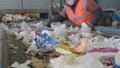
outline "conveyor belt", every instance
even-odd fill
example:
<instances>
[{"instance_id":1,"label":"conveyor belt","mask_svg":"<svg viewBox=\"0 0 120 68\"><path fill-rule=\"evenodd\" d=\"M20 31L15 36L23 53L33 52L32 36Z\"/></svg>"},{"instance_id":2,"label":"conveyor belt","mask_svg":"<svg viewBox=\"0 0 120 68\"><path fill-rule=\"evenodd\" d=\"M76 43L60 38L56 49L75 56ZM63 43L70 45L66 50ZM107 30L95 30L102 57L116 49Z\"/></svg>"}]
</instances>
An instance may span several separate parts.
<instances>
[{"instance_id":1,"label":"conveyor belt","mask_svg":"<svg viewBox=\"0 0 120 68\"><path fill-rule=\"evenodd\" d=\"M3 48L1 49L3 49L2 53L3 53L2 57L3 61L2 59L2 66L3 64L2 68L6 68L10 67L10 65L14 63L16 61L21 64L22 62L23 64L26 60L26 57L24 53L25 46L21 43L23 42L19 40L15 40L15 37L13 36L9 36L5 34L4 33L3 40ZM15 50L10 48L9 45L14 45L14 46L19 48ZM16 53L12 52L15 51L16 51Z\"/></svg>"}]
</instances>

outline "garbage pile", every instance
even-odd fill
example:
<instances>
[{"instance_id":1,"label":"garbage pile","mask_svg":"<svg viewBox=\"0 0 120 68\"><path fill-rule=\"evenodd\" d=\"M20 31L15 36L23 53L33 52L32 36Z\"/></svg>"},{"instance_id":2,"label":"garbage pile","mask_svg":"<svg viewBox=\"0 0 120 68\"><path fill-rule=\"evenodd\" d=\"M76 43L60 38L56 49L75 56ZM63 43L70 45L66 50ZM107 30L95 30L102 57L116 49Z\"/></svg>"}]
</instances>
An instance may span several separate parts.
<instances>
[{"instance_id":1,"label":"garbage pile","mask_svg":"<svg viewBox=\"0 0 120 68\"><path fill-rule=\"evenodd\" d=\"M31 60L26 62L22 64L19 64L19 62L15 62L15 63L11 65L11 67L18 68L22 68L27 67L25 68L30 68L30 67L26 65L30 64L36 68L45 68L42 66L43 62L48 62L47 67L50 68L119 68L120 66L120 51L119 53L120 47L120 39L118 36L117 38L115 37L107 38L98 34L95 34L87 24L85 23L82 24L81 27L74 27L72 26L68 27L64 24L58 23L60 22L55 22L51 24L51 27L49 27L45 26L43 21L29 21L31 22L22 21L20 24L16 23L12 24L12 27L7 29L6 32L7 33L11 35L12 34L14 34L15 35L17 40L22 40L22 41L24 45L27 49L25 52L27 56L31 58ZM41 61L41 58L45 58L45 59L44 61ZM50 57L48 58L45 57ZM22 67L23 66L25 67Z\"/></svg>"}]
</instances>

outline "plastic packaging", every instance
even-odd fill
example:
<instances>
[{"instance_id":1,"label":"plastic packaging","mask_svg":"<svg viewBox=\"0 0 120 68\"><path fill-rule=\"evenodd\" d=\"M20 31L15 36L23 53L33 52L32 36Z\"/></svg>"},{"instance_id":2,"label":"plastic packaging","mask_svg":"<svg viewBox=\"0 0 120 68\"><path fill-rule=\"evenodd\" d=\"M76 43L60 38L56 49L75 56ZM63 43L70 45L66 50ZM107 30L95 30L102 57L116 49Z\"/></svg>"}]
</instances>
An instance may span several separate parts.
<instances>
[{"instance_id":1,"label":"plastic packaging","mask_svg":"<svg viewBox=\"0 0 120 68\"><path fill-rule=\"evenodd\" d=\"M97 59L91 55L89 54L86 55L83 55L83 56L76 58L78 59L80 64L81 64L81 67L78 68L105 68L101 62ZM84 62L84 63L83 64L83 62Z\"/></svg>"},{"instance_id":2,"label":"plastic packaging","mask_svg":"<svg viewBox=\"0 0 120 68\"><path fill-rule=\"evenodd\" d=\"M19 29L18 28L10 28L8 31L5 32L9 35L14 35L15 34L15 32L17 32L18 33ZM17 30L17 31L16 31Z\"/></svg>"},{"instance_id":3,"label":"plastic packaging","mask_svg":"<svg viewBox=\"0 0 120 68\"><path fill-rule=\"evenodd\" d=\"M16 37L17 35L17 40L18 40L24 37L26 33L27 32L23 31L19 33L17 32L15 32Z\"/></svg>"},{"instance_id":4,"label":"plastic packaging","mask_svg":"<svg viewBox=\"0 0 120 68\"><path fill-rule=\"evenodd\" d=\"M21 24L21 29L19 30L24 31L28 33L32 32L32 30L29 24L23 21Z\"/></svg>"},{"instance_id":5,"label":"plastic packaging","mask_svg":"<svg viewBox=\"0 0 120 68\"><path fill-rule=\"evenodd\" d=\"M50 62L53 66L53 68L105 68L101 62L97 59L93 57L90 55L86 55L80 56L78 57L72 54L65 56L61 56L57 58L53 59L50 60ZM71 59L72 59L72 60L71 61Z\"/></svg>"},{"instance_id":6,"label":"plastic packaging","mask_svg":"<svg viewBox=\"0 0 120 68\"><path fill-rule=\"evenodd\" d=\"M73 34L70 36L69 35L69 40L74 44L79 42L80 40L79 41L79 36L77 36Z\"/></svg>"},{"instance_id":7,"label":"plastic packaging","mask_svg":"<svg viewBox=\"0 0 120 68\"><path fill-rule=\"evenodd\" d=\"M60 37L65 35L66 33L66 25L65 24L61 24L58 22L54 22L56 23L52 23L51 26L54 31L54 32L56 36L56 37Z\"/></svg>"},{"instance_id":8,"label":"plastic packaging","mask_svg":"<svg viewBox=\"0 0 120 68\"><path fill-rule=\"evenodd\" d=\"M15 31L15 34L17 36L17 39L20 39L24 37L24 40L23 41L25 42L26 40L25 40L26 38L30 38L30 35L29 35L32 32L32 30L29 24L25 22L22 22L20 26L21 26L21 27L19 31L17 30ZM24 36L25 36L25 37ZM29 37L28 37L29 36ZM29 39L30 40L30 39ZM28 41L28 40L27 40Z\"/></svg>"},{"instance_id":9,"label":"plastic packaging","mask_svg":"<svg viewBox=\"0 0 120 68\"><path fill-rule=\"evenodd\" d=\"M98 36L90 38L88 41L87 46L87 50L95 48L104 48L104 44L103 46L104 41L104 37L98 35Z\"/></svg>"},{"instance_id":10,"label":"plastic packaging","mask_svg":"<svg viewBox=\"0 0 120 68\"><path fill-rule=\"evenodd\" d=\"M0 24L0 28L4 30L4 31L8 31L9 27L8 29L8 26L1 22Z\"/></svg>"},{"instance_id":11,"label":"plastic packaging","mask_svg":"<svg viewBox=\"0 0 120 68\"><path fill-rule=\"evenodd\" d=\"M75 33L79 32L79 28L77 27L73 28L71 25L70 27L67 31L68 33L72 33L70 32Z\"/></svg>"},{"instance_id":12,"label":"plastic packaging","mask_svg":"<svg viewBox=\"0 0 120 68\"><path fill-rule=\"evenodd\" d=\"M104 46L110 48L118 48L116 49L120 50L120 38L117 38L113 37L108 39L106 37L104 40ZM109 45L109 46L108 47L108 45Z\"/></svg>"},{"instance_id":13,"label":"plastic packaging","mask_svg":"<svg viewBox=\"0 0 120 68\"><path fill-rule=\"evenodd\" d=\"M58 42L57 42L50 37L45 33L43 34L38 37L37 36L36 42L37 48L41 50L40 51L46 52L52 50L56 48L57 45L58 47Z\"/></svg>"},{"instance_id":14,"label":"plastic packaging","mask_svg":"<svg viewBox=\"0 0 120 68\"><path fill-rule=\"evenodd\" d=\"M70 32L72 32L74 28L73 28L72 24L67 31Z\"/></svg>"},{"instance_id":15,"label":"plastic packaging","mask_svg":"<svg viewBox=\"0 0 120 68\"><path fill-rule=\"evenodd\" d=\"M39 35L43 33L41 32L47 28L45 26L41 24L37 29L35 29L36 34Z\"/></svg>"},{"instance_id":16,"label":"plastic packaging","mask_svg":"<svg viewBox=\"0 0 120 68\"><path fill-rule=\"evenodd\" d=\"M30 34L25 34L23 38L23 42L27 48L28 47L31 45L30 39L31 41L30 36Z\"/></svg>"},{"instance_id":17,"label":"plastic packaging","mask_svg":"<svg viewBox=\"0 0 120 68\"><path fill-rule=\"evenodd\" d=\"M82 25L81 32L82 37L87 37L87 38L91 37L91 29L86 23L82 23L81 27Z\"/></svg>"},{"instance_id":18,"label":"plastic packaging","mask_svg":"<svg viewBox=\"0 0 120 68\"><path fill-rule=\"evenodd\" d=\"M30 40L34 40L36 37L35 31L32 31L30 34Z\"/></svg>"},{"instance_id":19,"label":"plastic packaging","mask_svg":"<svg viewBox=\"0 0 120 68\"><path fill-rule=\"evenodd\" d=\"M48 36L53 37L54 34L53 31L44 30L43 29L42 34L46 33Z\"/></svg>"},{"instance_id":20,"label":"plastic packaging","mask_svg":"<svg viewBox=\"0 0 120 68\"><path fill-rule=\"evenodd\" d=\"M30 24L30 25L38 28L40 25L43 25L43 21L32 21Z\"/></svg>"}]
</instances>

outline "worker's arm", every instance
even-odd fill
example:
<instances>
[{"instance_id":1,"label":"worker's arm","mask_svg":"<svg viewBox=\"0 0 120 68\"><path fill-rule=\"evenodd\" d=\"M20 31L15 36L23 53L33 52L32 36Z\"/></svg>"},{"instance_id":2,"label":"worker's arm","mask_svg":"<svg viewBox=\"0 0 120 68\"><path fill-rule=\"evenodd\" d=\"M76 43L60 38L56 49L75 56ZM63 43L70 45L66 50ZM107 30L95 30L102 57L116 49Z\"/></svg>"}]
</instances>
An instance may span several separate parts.
<instances>
[{"instance_id":1,"label":"worker's arm","mask_svg":"<svg viewBox=\"0 0 120 68\"><path fill-rule=\"evenodd\" d=\"M93 14L93 15L90 21L89 20L90 24L93 24L91 25L96 26L99 22L102 17L102 11L101 7L100 7L92 0L87 0L88 6L87 5L88 9L89 10L94 13Z\"/></svg>"},{"instance_id":2,"label":"worker's arm","mask_svg":"<svg viewBox=\"0 0 120 68\"><path fill-rule=\"evenodd\" d=\"M53 22L63 22L67 17L65 9L63 8L61 12L59 13L60 14L51 19L49 19L47 23L49 23L46 25L51 26L49 25Z\"/></svg>"}]
</instances>

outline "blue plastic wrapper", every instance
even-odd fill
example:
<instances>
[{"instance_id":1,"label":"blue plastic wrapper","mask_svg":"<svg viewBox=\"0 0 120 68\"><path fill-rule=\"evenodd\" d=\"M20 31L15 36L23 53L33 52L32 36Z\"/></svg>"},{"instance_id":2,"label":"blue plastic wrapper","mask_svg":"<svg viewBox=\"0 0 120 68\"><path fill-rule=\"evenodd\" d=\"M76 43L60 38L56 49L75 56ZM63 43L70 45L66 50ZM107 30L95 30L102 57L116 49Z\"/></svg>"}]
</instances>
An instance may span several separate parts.
<instances>
[{"instance_id":1,"label":"blue plastic wrapper","mask_svg":"<svg viewBox=\"0 0 120 68\"><path fill-rule=\"evenodd\" d=\"M54 40L45 33L43 34L41 34L36 40L36 44L38 49L40 49L40 51L46 52L52 50L56 48L56 45L57 47L59 43L58 42Z\"/></svg>"}]
</instances>

